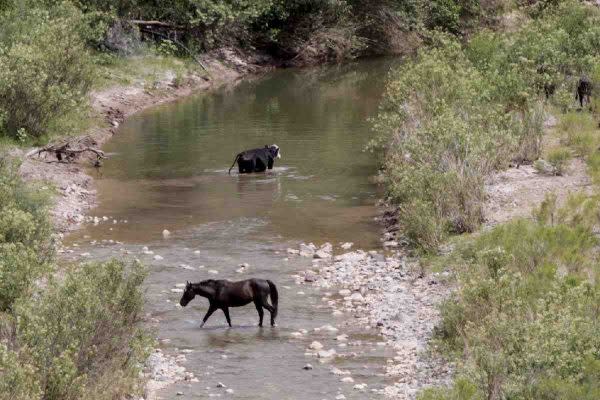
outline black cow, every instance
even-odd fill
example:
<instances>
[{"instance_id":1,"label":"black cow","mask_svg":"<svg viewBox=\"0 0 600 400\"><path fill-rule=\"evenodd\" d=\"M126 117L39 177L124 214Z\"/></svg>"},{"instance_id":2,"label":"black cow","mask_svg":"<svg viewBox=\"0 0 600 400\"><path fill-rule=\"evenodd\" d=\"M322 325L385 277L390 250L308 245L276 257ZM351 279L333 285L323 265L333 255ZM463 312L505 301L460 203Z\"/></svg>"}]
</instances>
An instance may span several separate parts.
<instances>
[{"instance_id":1,"label":"black cow","mask_svg":"<svg viewBox=\"0 0 600 400\"><path fill-rule=\"evenodd\" d=\"M233 163L229 170L229 174L237 161L240 173L264 172L267 168L272 170L275 158L281 158L280 147L274 144L269 146L266 145L262 148L258 148L244 151L236 155Z\"/></svg>"},{"instance_id":2,"label":"black cow","mask_svg":"<svg viewBox=\"0 0 600 400\"><path fill-rule=\"evenodd\" d=\"M580 101L580 106L582 109L585 100L589 105L593 87L593 85L590 79L586 77L581 77L577 84L576 94L575 99Z\"/></svg>"}]
</instances>

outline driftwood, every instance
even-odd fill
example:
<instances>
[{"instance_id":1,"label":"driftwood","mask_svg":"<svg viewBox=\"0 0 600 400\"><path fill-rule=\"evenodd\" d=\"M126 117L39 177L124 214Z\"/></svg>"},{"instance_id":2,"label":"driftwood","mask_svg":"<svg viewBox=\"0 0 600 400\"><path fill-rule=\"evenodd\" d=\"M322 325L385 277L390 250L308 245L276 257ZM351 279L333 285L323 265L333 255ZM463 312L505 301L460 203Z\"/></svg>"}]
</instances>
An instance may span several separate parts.
<instances>
[{"instance_id":1,"label":"driftwood","mask_svg":"<svg viewBox=\"0 0 600 400\"><path fill-rule=\"evenodd\" d=\"M107 158L104 152L94 147L95 141L86 135L85 137L81 138L69 139L54 143L51 143L41 148L33 150L26 155L29 157L37 155L38 159L42 154L47 153L53 155L57 160L44 160L50 163L54 162L65 163L70 163L77 159L82 154L88 152L94 154L96 157L95 166L101 166L101 160Z\"/></svg>"}]
</instances>

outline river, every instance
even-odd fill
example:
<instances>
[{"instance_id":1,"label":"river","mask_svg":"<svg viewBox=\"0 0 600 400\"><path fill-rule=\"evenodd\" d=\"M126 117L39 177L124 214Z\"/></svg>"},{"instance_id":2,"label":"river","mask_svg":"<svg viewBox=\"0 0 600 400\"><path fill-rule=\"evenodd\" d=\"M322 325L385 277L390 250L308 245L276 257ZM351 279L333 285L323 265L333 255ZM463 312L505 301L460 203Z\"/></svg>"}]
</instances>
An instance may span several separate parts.
<instances>
[{"instance_id":1,"label":"river","mask_svg":"<svg viewBox=\"0 0 600 400\"><path fill-rule=\"evenodd\" d=\"M392 356L375 333L352 323L353 315L333 316L318 289L296 284L293 275L312 266L312 260L286 254L287 247L298 248L300 242L332 243L337 254L341 242L354 242L355 248L378 249L381 228L374 219L377 214L374 204L381 195L370 179L376 172L376 156L362 151L372 135L368 119L376 113L389 69L398 62L390 59L376 59L339 66L300 70L281 70L143 112L128 119L104 149L111 157L97 174L99 207L92 211L102 222L88 225L67 240L75 256L87 252L92 259L137 257L149 266L146 313L165 352L175 354L188 349L183 364L200 382L180 382L159 392L161 398L303 399L308 400L332 399L342 394L349 399L378 398L377 391L389 383L383 373L387 359ZM217 311L202 330L198 325L207 308L207 300L198 298L185 308L176 307L180 294L172 292L176 284L210 278L241 279L252 276L274 280L280 288L278 327L256 328L257 314L253 306L230 309L234 329L228 329L221 311ZM226 173L235 155L242 150L274 143L280 146L282 155L271 172L244 176ZM324 363L304 353L313 339L338 352L341 356ZM334 367L352 372L355 383L368 383L368 390L361 393L329 371ZM350 337L348 344L334 340L336 334L313 330L329 323ZM217 381L234 390L231 395L216 387ZM300 329L310 331L299 339L289 334ZM235 272L242 262L250 265L244 273ZM311 363L315 369L303 370L305 363ZM164 228L172 233L164 239Z\"/></svg>"}]
</instances>

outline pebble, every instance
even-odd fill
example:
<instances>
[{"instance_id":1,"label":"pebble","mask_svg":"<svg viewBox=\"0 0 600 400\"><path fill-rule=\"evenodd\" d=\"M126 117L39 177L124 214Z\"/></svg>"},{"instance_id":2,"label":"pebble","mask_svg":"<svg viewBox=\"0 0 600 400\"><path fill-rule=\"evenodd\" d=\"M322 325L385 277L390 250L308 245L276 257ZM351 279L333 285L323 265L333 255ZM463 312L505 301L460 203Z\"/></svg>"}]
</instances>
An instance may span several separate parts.
<instances>
[{"instance_id":1,"label":"pebble","mask_svg":"<svg viewBox=\"0 0 600 400\"><path fill-rule=\"evenodd\" d=\"M341 382L346 383L353 383L354 381L355 380L351 377L345 377L341 379Z\"/></svg>"},{"instance_id":2,"label":"pebble","mask_svg":"<svg viewBox=\"0 0 600 400\"><path fill-rule=\"evenodd\" d=\"M171 232L169 230L165 229L162 232L163 239L164 238L168 238L170 236Z\"/></svg>"},{"instance_id":3,"label":"pebble","mask_svg":"<svg viewBox=\"0 0 600 400\"><path fill-rule=\"evenodd\" d=\"M179 391L175 394L178 396L182 396L185 394L183 392Z\"/></svg>"},{"instance_id":4,"label":"pebble","mask_svg":"<svg viewBox=\"0 0 600 400\"><path fill-rule=\"evenodd\" d=\"M153 259L159 261L164 259L163 257L159 255L156 255L152 258L155 258Z\"/></svg>"},{"instance_id":5,"label":"pebble","mask_svg":"<svg viewBox=\"0 0 600 400\"><path fill-rule=\"evenodd\" d=\"M312 370L313 368L314 367L310 364L306 364L303 368L305 370Z\"/></svg>"},{"instance_id":6,"label":"pebble","mask_svg":"<svg viewBox=\"0 0 600 400\"><path fill-rule=\"evenodd\" d=\"M208 270L208 273L213 274L218 274L218 271L216 270Z\"/></svg>"},{"instance_id":7,"label":"pebble","mask_svg":"<svg viewBox=\"0 0 600 400\"><path fill-rule=\"evenodd\" d=\"M200 254L201 253L200 250L196 250L195 249L194 254Z\"/></svg>"},{"instance_id":8,"label":"pebble","mask_svg":"<svg viewBox=\"0 0 600 400\"><path fill-rule=\"evenodd\" d=\"M218 382L216 386L218 388L226 388L226 384L225 386L222 382Z\"/></svg>"}]
</instances>

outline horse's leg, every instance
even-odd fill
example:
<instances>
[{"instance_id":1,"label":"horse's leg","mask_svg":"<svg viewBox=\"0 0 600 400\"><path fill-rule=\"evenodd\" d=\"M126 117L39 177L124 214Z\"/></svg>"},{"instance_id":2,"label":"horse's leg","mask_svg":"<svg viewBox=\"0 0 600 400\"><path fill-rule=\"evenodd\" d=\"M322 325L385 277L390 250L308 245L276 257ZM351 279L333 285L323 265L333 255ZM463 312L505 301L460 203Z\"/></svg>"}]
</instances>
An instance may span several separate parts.
<instances>
[{"instance_id":1,"label":"horse's leg","mask_svg":"<svg viewBox=\"0 0 600 400\"><path fill-rule=\"evenodd\" d=\"M229 327L233 327L232 326L229 313L228 307L222 307L222 309L225 315L227 322L229 326Z\"/></svg>"},{"instance_id":2,"label":"horse's leg","mask_svg":"<svg viewBox=\"0 0 600 400\"><path fill-rule=\"evenodd\" d=\"M263 321L264 312L262 308L262 304L259 301L255 300L254 303L256 308L259 315L259 322L258 326L261 327L262 327Z\"/></svg>"},{"instance_id":3,"label":"horse's leg","mask_svg":"<svg viewBox=\"0 0 600 400\"><path fill-rule=\"evenodd\" d=\"M216 307L211 304L209 307L209 308L203 319L203 321L201 325L199 326L202 328L208 319L217 309L217 307Z\"/></svg>"},{"instance_id":4,"label":"horse's leg","mask_svg":"<svg viewBox=\"0 0 600 400\"><path fill-rule=\"evenodd\" d=\"M263 307L269 311L271 316L271 326L274 326L275 324L274 315L274 311L275 311L274 307L269 304L265 302L264 304L263 302Z\"/></svg>"}]
</instances>

